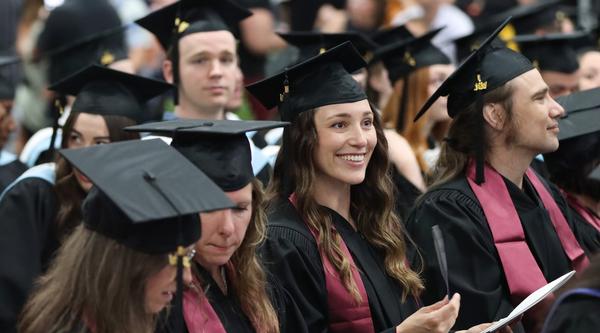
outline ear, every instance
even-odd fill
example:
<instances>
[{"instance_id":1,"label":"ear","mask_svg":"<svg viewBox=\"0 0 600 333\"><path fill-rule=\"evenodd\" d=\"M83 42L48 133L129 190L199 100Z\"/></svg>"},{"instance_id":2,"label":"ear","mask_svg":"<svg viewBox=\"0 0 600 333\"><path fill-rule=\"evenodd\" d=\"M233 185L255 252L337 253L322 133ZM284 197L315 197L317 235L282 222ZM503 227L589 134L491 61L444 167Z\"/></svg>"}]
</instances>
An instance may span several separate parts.
<instances>
[{"instance_id":1,"label":"ear","mask_svg":"<svg viewBox=\"0 0 600 333\"><path fill-rule=\"evenodd\" d=\"M483 116L486 123L491 127L496 130L500 131L504 128L506 119L505 114L505 110L500 104L496 103L486 103L483 108Z\"/></svg>"},{"instance_id":2,"label":"ear","mask_svg":"<svg viewBox=\"0 0 600 333\"><path fill-rule=\"evenodd\" d=\"M171 60L167 59L165 59L162 64L162 69L163 75L165 79L167 82L172 84L173 82L173 68Z\"/></svg>"}]
</instances>

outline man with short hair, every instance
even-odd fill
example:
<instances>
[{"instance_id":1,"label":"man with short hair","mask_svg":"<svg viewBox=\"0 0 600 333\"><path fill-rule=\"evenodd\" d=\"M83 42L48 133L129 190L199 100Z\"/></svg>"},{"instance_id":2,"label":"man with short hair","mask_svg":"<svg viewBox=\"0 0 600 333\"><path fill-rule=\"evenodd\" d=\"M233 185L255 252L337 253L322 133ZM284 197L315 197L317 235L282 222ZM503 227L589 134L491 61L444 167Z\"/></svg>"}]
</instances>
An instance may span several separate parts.
<instances>
[{"instance_id":1,"label":"man with short hair","mask_svg":"<svg viewBox=\"0 0 600 333\"><path fill-rule=\"evenodd\" d=\"M491 322L506 316L529 294L573 269L582 271L589 262L576 237L578 233L564 199L556 188L537 175L529 166L536 155L556 150L558 146L558 120L565 111L549 94L549 88L531 62L522 55L507 48L494 38L509 21L505 21L440 87L430 98L417 117L421 116L438 97L448 95L448 111L453 120L434 172L435 183L418 202L407 222L407 228L422 255L426 289L422 299L427 303L446 294L457 292L461 295L461 310L457 319L455 329L467 328L478 322ZM515 332L535 332L540 328L551 300L547 299L525 314L522 323L513 328ZM431 234L434 225L439 225L447 254L447 265L438 263L436 244L442 243ZM447 272L447 283L443 276Z\"/></svg>"}]
</instances>

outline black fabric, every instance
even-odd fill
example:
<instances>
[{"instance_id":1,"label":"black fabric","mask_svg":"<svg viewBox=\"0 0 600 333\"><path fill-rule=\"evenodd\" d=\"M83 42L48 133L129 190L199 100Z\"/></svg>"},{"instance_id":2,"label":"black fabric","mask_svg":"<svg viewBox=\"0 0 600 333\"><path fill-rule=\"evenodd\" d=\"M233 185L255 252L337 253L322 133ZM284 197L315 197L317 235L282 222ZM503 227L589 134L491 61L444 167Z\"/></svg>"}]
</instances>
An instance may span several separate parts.
<instances>
[{"instance_id":1,"label":"black fabric","mask_svg":"<svg viewBox=\"0 0 600 333\"><path fill-rule=\"evenodd\" d=\"M21 162L17 159L5 165L0 165L0 193L2 193L6 187L16 179L24 172L27 170L27 166Z\"/></svg>"},{"instance_id":2,"label":"black fabric","mask_svg":"<svg viewBox=\"0 0 600 333\"><path fill-rule=\"evenodd\" d=\"M69 0L51 12L38 39L37 48L41 55L50 54L49 73L48 78L50 82L54 82L92 63L99 63L104 47L100 47L100 41L78 45L80 42L100 33L120 27L121 22L117 12L107 0L92 1L80 0ZM119 54L126 54L124 43L124 37L122 32L111 37L106 46L116 57L120 58ZM77 47L70 47L76 43ZM57 49L63 51L57 53Z\"/></svg>"},{"instance_id":3,"label":"black fabric","mask_svg":"<svg viewBox=\"0 0 600 333\"><path fill-rule=\"evenodd\" d=\"M408 217L410 212L413 208L417 199L422 193L418 188L407 179L395 168L395 167L391 168L392 176L396 192L395 193L395 210L397 214L404 223Z\"/></svg>"},{"instance_id":4,"label":"black fabric","mask_svg":"<svg viewBox=\"0 0 600 333\"><path fill-rule=\"evenodd\" d=\"M431 231L433 225L439 225L444 236L447 253L450 289L450 293L459 292L461 296L461 309L454 329L465 329L479 323L495 321L509 314L514 308L510 301L509 291L504 275L501 262L494 244L492 235L481 207L465 178L461 177L431 190L420 199L407 221L407 229L419 248L424 260L424 277L426 286L423 300L425 304L431 304L445 295L446 288L437 263ZM524 180L524 192L505 178L506 185L521 221L524 230L526 241L546 280L551 281L570 271L570 264L546 210L529 182ZM550 186L551 192L558 205L565 216L576 237L581 237L581 226L575 223L565 201L554 186ZM522 332L523 328L519 325L514 331Z\"/></svg>"},{"instance_id":5,"label":"black fabric","mask_svg":"<svg viewBox=\"0 0 600 333\"><path fill-rule=\"evenodd\" d=\"M375 42L381 46L388 45L397 42L405 41L414 37L410 31L404 25L388 28L382 29L377 31L370 35L370 38Z\"/></svg>"},{"instance_id":6,"label":"black fabric","mask_svg":"<svg viewBox=\"0 0 600 333\"><path fill-rule=\"evenodd\" d=\"M8 191L0 202L0 214L1 218L0 229L0 332L15 333L17 317L26 301L33 286L34 280L46 270L55 252L59 246L59 241L56 236L54 227L58 206L56 195L52 184L39 178L27 178L21 181Z\"/></svg>"},{"instance_id":7,"label":"black fabric","mask_svg":"<svg viewBox=\"0 0 600 333\"><path fill-rule=\"evenodd\" d=\"M565 332L572 333L583 333L596 332L600 326L600 298L585 295L573 295L566 298L558 307L554 315L548 319L548 330L543 333L561 333Z\"/></svg>"},{"instance_id":8,"label":"black fabric","mask_svg":"<svg viewBox=\"0 0 600 333\"><path fill-rule=\"evenodd\" d=\"M559 125L560 131L558 137L559 141L591 133L600 131L600 88L596 88L577 92L559 97L555 100L565 109L565 115L559 119Z\"/></svg>"},{"instance_id":9,"label":"black fabric","mask_svg":"<svg viewBox=\"0 0 600 333\"><path fill-rule=\"evenodd\" d=\"M595 254L600 253L600 232L582 216L574 209L569 205L569 209L572 217L572 229L574 233L576 238L579 242L582 248L586 254L591 257ZM591 214L595 214L592 211L587 211Z\"/></svg>"},{"instance_id":10,"label":"black fabric","mask_svg":"<svg viewBox=\"0 0 600 333\"><path fill-rule=\"evenodd\" d=\"M579 68L579 64L574 45L587 38L587 34L582 32L569 34L549 34L541 36L535 35L523 35L514 37L514 41L517 42L522 53L531 60L540 71L554 71L562 73L575 73Z\"/></svg>"},{"instance_id":11,"label":"black fabric","mask_svg":"<svg viewBox=\"0 0 600 333\"><path fill-rule=\"evenodd\" d=\"M317 107L334 104L357 102L366 99L366 94L350 74L366 65L363 59L350 42L346 42L321 54L289 68L283 72L270 77L246 87L248 91L258 99L268 110L278 105L281 119L287 121L293 120L300 113Z\"/></svg>"},{"instance_id":12,"label":"black fabric","mask_svg":"<svg viewBox=\"0 0 600 333\"><path fill-rule=\"evenodd\" d=\"M263 248L265 264L269 272L278 278L297 304L305 320L309 332L328 332L328 305L326 284L321 258L314 238L289 201L284 200L279 202L270 213L267 240ZM402 287L385 273L382 254L366 241L361 234L354 231L340 215L328 209L335 226L348 248L358 268L366 290L375 331L395 332L395 327L417 309L416 302L411 298L402 303Z\"/></svg>"},{"instance_id":13,"label":"black fabric","mask_svg":"<svg viewBox=\"0 0 600 333\"><path fill-rule=\"evenodd\" d=\"M349 40L357 50L364 58L368 58L370 53L374 51L377 46L374 42L365 35L361 33L357 32L331 33L325 33L309 31L295 31L297 32L278 33L287 43L299 48L299 62L318 55L323 52Z\"/></svg>"}]
</instances>

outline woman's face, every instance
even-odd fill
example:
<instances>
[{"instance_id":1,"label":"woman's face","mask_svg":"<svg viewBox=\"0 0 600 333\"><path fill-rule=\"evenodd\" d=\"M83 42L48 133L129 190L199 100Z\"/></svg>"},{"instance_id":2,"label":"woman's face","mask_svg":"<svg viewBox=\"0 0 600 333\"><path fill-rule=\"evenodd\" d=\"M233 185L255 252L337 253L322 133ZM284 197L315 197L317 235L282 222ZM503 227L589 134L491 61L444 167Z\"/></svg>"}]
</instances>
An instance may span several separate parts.
<instances>
[{"instance_id":1,"label":"woman's face","mask_svg":"<svg viewBox=\"0 0 600 333\"><path fill-rule=\"evenodd\" d=\"M208 213L200 213L201 225L201 239L195 244L196 252L195 260L206 269L210 271L219 267L227 263L243 241L248 227L251 222L252 214L252 184L250 183L243 188L236 191L226 193L230 200L235 203L236 207L232 209L221 210Z\"/></svg>"},{"instance_id":2,"label":"woman's face","mask_svg":"<svg viewBox=\"0 0 600 333\"><path fill-rule=\"evenodd\" d=\"M580 59L580 76L578 84L580 90L586 90L594 88L600 87L600 52L596 51L590 51L585 53L584 53Z\"/></svg>"},{"instance_id":3,"label":"woman's face","mask_svg":"<svg viewBox=\"0 0 600 333\"><path fill-rule=\"evenodd\" d=\"M67 139L67 148L72 149L88 147L93 145L100 144L110 143L110 138L108 129L105 121L103 117L99 115L80 113L75 121L71 132L66 139ZM75 178L83 190L87 192L92 187L92 183L82 174L76 169L74 169Z\"/></svg>"},{"instance_id":4,"label":"woman's face","mask_svg":"<svg viewBox=\"0 0 600 333\"><path fill-rule=\"evenodd\" d=\"M364 180L367 166L377 142L377 137L374 125L373 113L367 100L356 102L330 105L317 108L314 114L314 122L318 138L313 157L316 165L317 181L328 183L333 186L359 184Z\"/></svg>"},{"instance_id":5,"label":"woman's face","mask_svg":"<svg viewBox=\"0 0 600 333\"><path fill-rule=\"evenodd\" d=\"M145 304L146 312L150 314L156 314L166 307L172 300L177 289L176 276L177 268L173 265L168 264L158 272L152 275L146 280L145 291ZM183 285L189 285L192 281L191 268L183 266ZM190 247L187 252L192 254L192 248Z\"/></svg>"},{"instance_id":6,"label":"woman's face","mask_svg":"<svg viewBox=\"0 0 600 333\"><path fill-rule=\"evenodd\" d=\"M450 75L455 69L454 65L448 64L438 64L436 65L429 66L429 72L428 95L431 96ZM430 121L435 123L437 122L449 120L447 109L447 97L443 96L436 100L428 112Z\"/></svg>"}]
</instances>

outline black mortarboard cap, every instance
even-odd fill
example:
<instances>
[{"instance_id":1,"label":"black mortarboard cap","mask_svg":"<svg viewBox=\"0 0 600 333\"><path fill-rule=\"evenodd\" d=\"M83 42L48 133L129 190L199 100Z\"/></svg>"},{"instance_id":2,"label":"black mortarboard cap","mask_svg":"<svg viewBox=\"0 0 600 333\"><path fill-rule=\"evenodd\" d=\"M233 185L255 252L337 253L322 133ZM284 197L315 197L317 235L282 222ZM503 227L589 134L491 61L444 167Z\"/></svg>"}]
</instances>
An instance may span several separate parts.
<instances>
[{"instance_id":1,"label":"black mortarboard cap","mask_svg":"<svg viewBox=\"0 0 600 333\"><path fill-rule=\"evenodd\" d=\"M403 25L382 29L375 32L370 35L371 40L378 44L379 46L383 46L394 43L404 41L410 39L414 37L412 33Z\"/></svg>"},{"instance_id":2,"label":"black mortarboard cap","mask_svg":"<svg viewBox=\"0 0 600 333\"><path fill-rule=\"evenodd\" d=\"M14 79L0 71L0 100L10 100L14 99L15 91L15 84ZM15 55L8 55L0 54L0 69L6 66L14 65L20 61L19 57Z\"/></svg>"},{"instance_id":3,"label":"black mortarboard cap","mask_svg":"<svg viewBox=\"0 0 600 333\"><path fill-rule=\"evenodd\" d=\"M91 64L109 65L128 56L124 30L126 26L122 25L117 12L110 4L103 0L90 2L82 1L69 1L53 10L47 20L45 29L40 36L36 58L45 58L49 60L48 81L55 82Z\"/></svg>"},{"instance_id":4,"label":"black mortarboard cap","mask_svg":"<svg viewBox=\"0 0 600 333\"><path fill-rule=\"evenodd\" d=\"M280 73L250 85L245 88L268 109L278 106L282 121L292 121L301 112L327 105L356 102L367 98L365 93L349 73L353 73L366 65L363 59L350 42L346 42L319 55L291 67Z\"/></svg>"},{"instance_id":5,"label":"black mortarboard cap","mask_svg":"<svg viewBox=\"0 0 600 333\"><path fill-rule=\"evenodd\" d=\"M383 61L388 72L389 80L393 83L409 74L415 70L424 67L437 64L449 64L450 60L443 52L432 44L431 40L442 28L433 30L418 38L412 38L405 41L394 43L378 48L374 54L373 61Z\"/></svg>"},{"instance_id":6,"label":"black mortarboard cap","mask_svg":"<svg viewBox=\"0 0 600 333\"><path fill-rule=\"evenodd\" d=\"M468 106L476 101L478 97L501 86L516 77L534 68L531 62L523 55L506 47L496 37L501 30L509 23L510 19L507 19L482 43L480 47L469 55L429 98L415 117L415 121L419 119L440 96L448 96L448 114L453 117Z\"/></svg>"},{"instance_id":7,"label":"black mortarboard cap","mask_svg":"<svg viewBox=\"0 0 600 333\"><path fill-rule=\"evenodd\" d=\"M202 120L174 120L172 121L159 122L127 127L126 131L146 132L174 138L171 145L198 167L224 191L228 192L238 190L249 184L254 177L251 161L251 151L246 132L285 126L288 123L276 121L250 121L216 120L212 121Z\"/></svg>"},{"instance_id":8,"label":"black mortarboard cap","mask_svg":"<svg viewBox=\"0 0 600 333\"><path fill-rule=\"evenodd\" d=\"M419 119L440 96L448 96L447 108L450 117L454 117L473 103L480 110L477 121L478 125L473 130L477 139L474 149L476 165L476 183L481 184L484 180L483 174L484 156L483 146L479 141L483 140L484 128L483 121L483 95L499 87L520 75L535 68L525 56L508 48L496 38L502 29L511 21L509 17L482 43L480 47L470 54L458 67L441 85L426 102L416 116L415 121Z\"/></svg>"},{"instance_id":9,"label":"black mortarboard cap","mask_svg":"<svg viewBox=\"0 0 600 333\"><path fill-rule=\"evenodd\" d=\"M72 107L72 112L81 112L104 115L118 115L127 117L138 122L144 118L143 104L149 99L170 90L173 86L165 82L138 76L96 65L92 65L52 85L49 89L65 95L77 96Z\"/></svg>"},{"instance_id":10,"label":"black mortarboard cap","mask_svg":"<svg viewBox=\"0 0 600 333\"><path fill-rule=\"evenodd\" d=\"M563 96L557 98L557 102L565 109L565 115L559 121L559 127L560 131L558 135L559 140L564 140L585 135L591 133L600 131L600 87L588 90L576 92Z\"/></svg>"},{"instance_id":11,"label":"black mortarboard cap","mask_svg":"<svg viewBox=\"0 0 600 333\"><path fill-rule=\"evenodd\" d=\"M371 56L377 45L364 34L357 32L331 33L326 33L307 31L299 32L278 33L286 42L298 48L300 52L299 59L301 61L315 56L324 52L329 49L345 42L350 41L363 57L368 60Z\"/></svg>"},{"instance_id":12,"label":"black mortarboard cap","mask_svg":"<svg viewBox=\"0 0 600 333\"><path fill-rule=\"evenodd\" d=\"M512 24L517 34L526 34L535 33L535 30L553 24L561 19L561 8L563 1L561 0L539 0L532 4L526 5L520 5L486 19L486 25L490 24L495 25L504 20L508 17L512 17Z\"/></svg>"},{"instance_id":13,"label":"black mortarboard cap","mask_svg":"<svg viewBox=\"0 0 600 333\"><path fill-rule=\"evenodd\" d=\"M589 178L594 179L592 180L600 181L600 166L598 166L590 173Z\"/></svg>"},{"instance_id":14,"label":"black mortarboard cap","mask_svg":"<svg viewBox=\"0 0 600 333\"><path fill-rule=\"evenodd\" d=\"M514 41L518 43L521 52L532 61L533 64L541 71L554 71L564 73L572 73L578 70L579 66L577 55L574 46L587 38L587 34L583 32L576 32L578 33L564 34L528 35L515 36Z\"/></svg>"},{"instance_id":15,"label":"black mortarboard cap","mask_svg":"<svg viewBox=\"0 0 600 333\"><path fill-rule=\"evenodd\" d=\"M192 33L199 32L227 30L235 34L238 30L237 26L240 21L252 15L250 11L229 0L181 0L151 13L144 17L137 20L137 23L154 34L157 38L164 49L167 50L172 46L175 40Z\"/></svg>"},{"instance_id":16,"label":"black mortarboard cap","mask_svg":"<svg viewBox=\"0 0 600 333\"><path fill-rule=\"evenodd\" d=\"M201 171L174 149L159 139L153 140L133 140L79 149L60 150L60 153L95 185L84 201L82 211L85 226L136 250L152 254L161 254L174 251L180 246L186 246L195 242L200 236L200 224L197 213L229 208L234 206L224 193Z\"/></svg>"}]
</instances>

